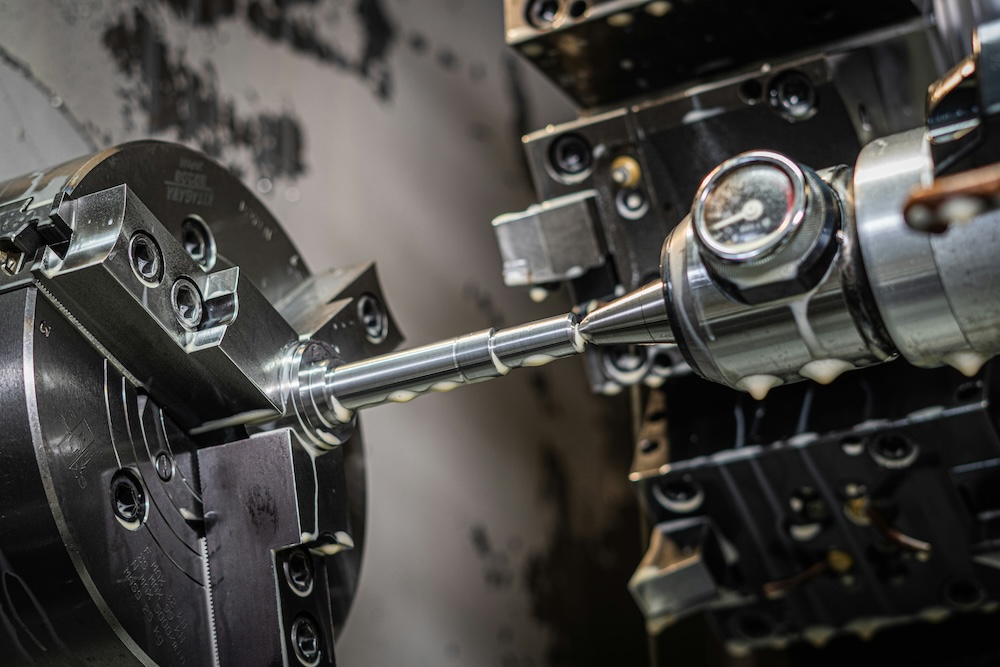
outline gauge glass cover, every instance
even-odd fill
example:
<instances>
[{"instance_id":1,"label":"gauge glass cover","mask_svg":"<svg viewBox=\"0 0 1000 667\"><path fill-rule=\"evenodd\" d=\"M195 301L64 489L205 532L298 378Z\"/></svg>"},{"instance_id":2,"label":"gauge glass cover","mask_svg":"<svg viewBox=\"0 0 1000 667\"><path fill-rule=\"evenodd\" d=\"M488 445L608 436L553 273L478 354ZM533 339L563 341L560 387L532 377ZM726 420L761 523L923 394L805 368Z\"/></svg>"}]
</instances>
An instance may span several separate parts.
<instances>
[{"instance_id":1,"label":"gauge glass cover","mask_svg":"<svg viewBox=\"0 0 1000 667\"><path fill-rule=\"evenodd\" d=\"M779 246L792 235L804 216L805 206L805 177L799 167L785 157L775 153L758 152L741 155L721 165L707 177L699 192L694 215L695 227L702 244L715 254L725 259L736 261L757 258Z\"/></svg>"}]
</instances>

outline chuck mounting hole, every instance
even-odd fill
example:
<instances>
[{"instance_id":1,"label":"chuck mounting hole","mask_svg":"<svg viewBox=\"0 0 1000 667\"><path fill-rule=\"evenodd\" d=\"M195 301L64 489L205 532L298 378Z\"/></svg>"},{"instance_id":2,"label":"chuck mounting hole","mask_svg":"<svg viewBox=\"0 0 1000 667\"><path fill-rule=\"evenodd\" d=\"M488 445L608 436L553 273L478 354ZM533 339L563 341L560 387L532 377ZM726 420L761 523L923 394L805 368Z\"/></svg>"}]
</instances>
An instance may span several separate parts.
<instances>
[{"instance_id":1,"label":"chuck mounting hole","mask_svg":"<svg viewBox=\"0 0 1000 667\"><path fill-rule=\"evenodd\" d=\"M147 517L147 497L141 481L135 471L125 467L113 475L110 487L110 499L113 513L125 527L131 530L137 530Z\"/></svg>"},{"instance_id":2,"label":"chuck mounting hole","mask_svg":"<svg viewBox=\"0 0 1000 667\"><path fill-rule=\"evenodd\" d=\"M163 272L163 258L159 247L151 236L143 232L136 232L129 241L128 255L131 268L138 279L144 284L151 287L157 286L162 278Z\"/></svg>"},{"instance_id":3,"label":"chuck mounting hole","mask_svg":"<svg viewBox=\"0 0 1000 667\"><path fill-rule=\"evenodd\" d=\"M749 79L741 84L739 88L739 96L745 104L752 105L759 103L763 95L763 87L760 82L754 79Z\"/></svg>"},{"instance_id":4,"label":"chuck mounting hole","mask_svg":"<svg viewBox=\"0 0 1000 667\"><path fill-rule=\"evenodd\" d=\"M704 500L704 493L702 487L689 474L684 476L666 480L653 488L653 494L655 498L664 508L676 513L687 513L692 512L699 508Z\"/></svg>"},{"instance_id":5,"label":"chuck mounting hole","mask_svg":"<svg viewBox=\"0 0 1000 667\"><path fill-rule=\"evenodd\" d=\"M946 602L953 607L960 609L969 609L977 606L985 600L985 593L982 587L977 581L967 578L958 578L952 580L945 585L944 590L944 597Z\"/></svg>"},{"instance_id":6,"label":"chuck mounting hole","mask_svg":"<svg viewBox=\"0 0 1000 667\"><path fill-rule=\"evenodd\" d=\"M626 386L638 382L647 375L650 369L650 359L646 350L628 345L614 345L601 348L600 353L604 373L607 378L621 385Z\"/></svg>"},{"instance_id":7,"label":"chuck mounting hole","mask_svg":"<svg viewBox=\"0 0 1000 667\"><path fill-rule=\"evenodd\" d=\"M636 220L644 216L649 211L649 203L642 189L637 188L619 190L616 196L616 205L619 215L629 220Z\"/></svg>"},{"instance_id":8,"label":"chuck mounting hole","mask_svg":"<svg viewBox=\"0 0 1000 667\"><path fill-rule=\"evenodd\" d=\"M311 558L304 549L295 549L289 554L284 566L284 572L289 585L298 595L307 596L312 592L314 576Z\"/></svg>"},{"instance_id":9,"label":"chuck mounting hole","mask_svg":"<svg viewBox=\"0 0 1000 667\"><path fill-rule=\"evenodd\" d=\"M201 295L196 285L188 279L180 278L175 282L171 291L171 301L175 315L178 321L184 328L192 331L197 329L201 323L204 309Z\"/></svg>"},{"instance_id":10,"label":"chuck mounting hole","mask_svg":"<svg viewBox=\"0 0 1000 667\"><path fill-rule=\"evenodd\" d=\"M293 621L291 632L291 642L296 656L300 663L309 667L318 665L322 657L322 641L317 624L308 614L302 614Z\"/></svg>"},{"instance_id":11,"label":"chuck mounting hole","mask_svg":"<svg viewBox=\"0 0 1000 667\"><path fill-rule=\"evenodd\" d=\"M590 143L582 136L575 134L566 134L555 139L549 147L548 156L551 169L556 178L565 183L576 183L582 181L591 172L593 161L593 155Z\"/></svg>"},{"instance_id":12,"label":"chuck mounting hole","mask_svg":"<svg viewBox=\"0 0 1000 667\"><path fill-rule=\"evenodd\" d=\"M973 400L979 395L983 385L982 381L976 380L962 383L955 391L954 395L956 401L965 402Z\"/></svg>"},{"instance_id":13,"label":"chuck mounting hole","mask_svg":"<svg viewBox=\"0 0 1000 667\"><path fill-rule=\"evenodd\" d=\"M388 318L385 310L380 300L372 294L364 294L359 298L357 306L357 313L368 340L374 344L379 344L386 339L388 332Z\"/></svg>"},{"instance_id":14,"label":"chuck mounting hole","mask_svg":"<svg viewBox=\"0 0 1000 667\"><path fill-rule=\"evenodd\" d=\"M876 463L883 467L891 469L898 469L907 467L915 461L919 453L917 445L904 436L894 433L887 433L879 436L869 445L869 454Z\"/></svg>"},{"instance_id":15,"label":"chuck mounting hole","mask_svg":"<svg viewBox=\"0 0 1000 667\"><path fill-rule=\"evenodd\" d=\"M181 242L187 254L201 266L204 270L209 271L214 267L217 259L217 251L214 236L205 221L199 217L192 215L183 221L181 231Z\"/></svg>"},{"instance_id":16,"label":"chuck mounting hole","mask_svg":"<svg viewBox=\"0 0 1000 667\"><path fill-rule=\"evenodd\" d=\"M768 94L769 103L785 119L792 122L805 120L813 116L816 112L816 94L810 79L802 73L794 71L788 71L778 76L772 81Z\"/></svg>"},{"instance_id":17,"label":"chuck mounting hole","mask_svg":"<svg viewBox=\"0 0 1000 667\"><path fill-rule=\"evenodd\" d=\"M525 16L528 23L534 27L540 29L546 29L552 26L558 16L560 8L560 4L559 0L528 0L525 11Z\"/></svg>"},{"instance_id":18,"label":"chuck mounting hole","mask_svg":"<svg viewBox=\"0 0 1000 667\"><path fill-rule=\"evenodd\" d=\"M665 351L657 351L652 354L651 359L652 370L660 374L669 373L673 368L674 359Z\"/></svg>"}]
</instances>

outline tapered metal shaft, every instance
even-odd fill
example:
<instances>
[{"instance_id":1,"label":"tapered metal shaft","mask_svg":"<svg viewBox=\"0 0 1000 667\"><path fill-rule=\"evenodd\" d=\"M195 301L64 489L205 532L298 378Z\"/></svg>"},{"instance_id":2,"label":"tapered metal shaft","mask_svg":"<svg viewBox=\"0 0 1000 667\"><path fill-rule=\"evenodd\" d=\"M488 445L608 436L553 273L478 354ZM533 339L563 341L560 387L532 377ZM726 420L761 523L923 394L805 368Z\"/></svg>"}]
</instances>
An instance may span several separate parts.
<instances>
[{"instance_id":1,"label":"tapered metal shaft","mask_svg":"<svg viewBox=\"0 0 1000 667\"><path fill-rule=\"evenodd\" d=\"M598 345L675 343L675 337L671 329L668 317L664 282L656 281L644 287L629 293L592 311L580 322L579 331L586 341Z\"/></svg>"}]
</instances>

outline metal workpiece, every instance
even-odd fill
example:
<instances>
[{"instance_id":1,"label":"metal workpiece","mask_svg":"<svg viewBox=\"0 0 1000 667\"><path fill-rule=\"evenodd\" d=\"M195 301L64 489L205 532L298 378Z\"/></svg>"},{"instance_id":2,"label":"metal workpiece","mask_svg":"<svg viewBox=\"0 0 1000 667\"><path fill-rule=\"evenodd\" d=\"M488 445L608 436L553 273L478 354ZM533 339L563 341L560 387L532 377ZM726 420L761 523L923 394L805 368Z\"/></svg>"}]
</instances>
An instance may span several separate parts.
<instances>
[{"instance_id":1,"label":"metal workpiece","mask_svg":"<svg viewBox=\"0 0 1000 667\"><path fill-rule=\"evenodd\" d=\"M297 424L311 446L319 452L330 450L343 445L352 435L357 422L356 417L337 410L336 405L327 394L327 375L345 362L335 347L320 340L307 340L295 346L283 363L284 405L283 424Z\"/></svg>"},{"instance_id":2,"label":"metal workpiece","mask_svg":"<svg viewBox=\"0 0 1000 667\"><path fill-rule=\"evenodd\" d=\"M327 402L334 416L342 422L348 422L356 410L389 402L407 402L427 392L447 392L462 385L504 376L514 368L541 366L559 358L582 353L586 344L579 331L576 315L567 314L501 330L490 329L464 335L445 341L330 368L326 373L325 385L316 389L323 394L313 400Z\"/></svg>"},{"instance_id":3,"label":"metal workpiece","mask_svg":"<svg viewBox=\"0 0 1000 667\"><path fill-rule=\"evenodd\" d=\"M855 201L860 247L875 303L889 333L901 355L915 365L929 367L947 364L970 376L975 374L985 361L1000 351L1000 304L992 287L1000 282L1000 267L995 260L1000 237L996 212L985 213L964 224L951 226L945 234L932 234L910 228L904 217L904 205L913 190L931 185L934 169L928 138L923 131L914 131L875 141L859 154L855 176Z\"/></svg>"}]
</instances>

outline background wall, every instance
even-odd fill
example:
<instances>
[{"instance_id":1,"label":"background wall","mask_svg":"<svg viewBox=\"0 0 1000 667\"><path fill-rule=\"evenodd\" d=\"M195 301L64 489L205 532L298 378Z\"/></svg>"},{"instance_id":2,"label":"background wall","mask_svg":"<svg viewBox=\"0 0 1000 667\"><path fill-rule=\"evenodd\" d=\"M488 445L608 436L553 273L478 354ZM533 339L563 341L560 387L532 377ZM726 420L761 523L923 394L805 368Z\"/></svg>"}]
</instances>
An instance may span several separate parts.
<instances>
[{"instance_id":1,"label":"background wall","mask_svg":"<svg viewBox=\"0 0 1000 667\"><path fill-rule=\"evenodd\" d=\"M559 298L537 307L520 292L504 288L489 220L499 213L522 209L533 201L520 151L521 133L573 117L572 108L503 46L501 0L150 0L141 3L100 0L0 1L0 179L110 145L149 136L184 142L204 150L235 170L284 223L313 271L375 259L392 309L411 345L485 327L508 325L560 312L567 306ZM369 504L368 544L359 594L336 651L341 665L642 665L645 648L641 623L624 586L639 556L639 522L625 477L631 452L624 403L591 398L578 362L567 361L495 382L366 414Z\"/></svg>"}]
</instances>

